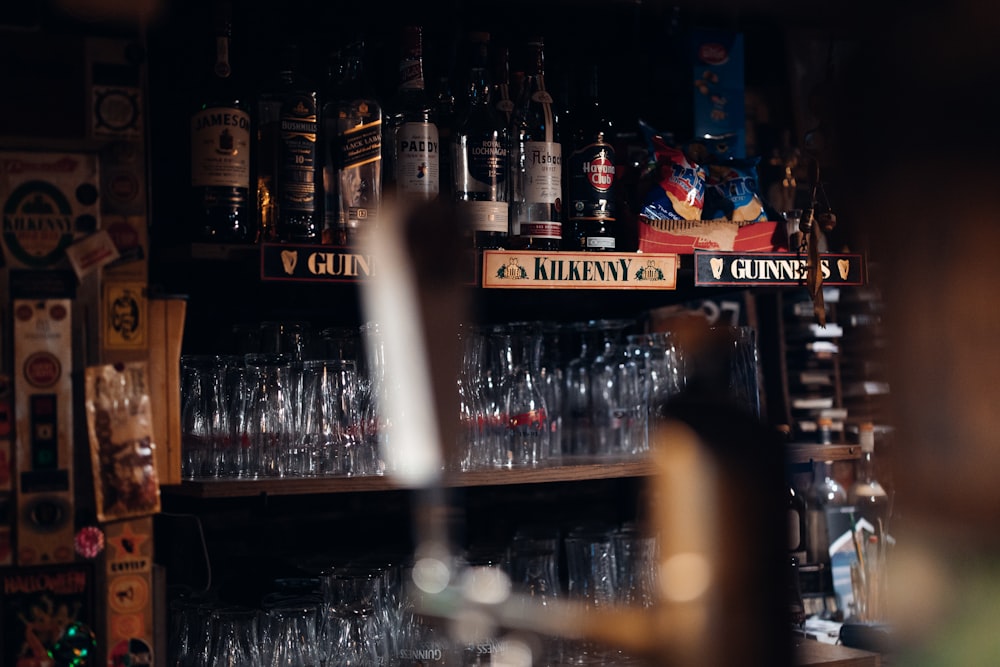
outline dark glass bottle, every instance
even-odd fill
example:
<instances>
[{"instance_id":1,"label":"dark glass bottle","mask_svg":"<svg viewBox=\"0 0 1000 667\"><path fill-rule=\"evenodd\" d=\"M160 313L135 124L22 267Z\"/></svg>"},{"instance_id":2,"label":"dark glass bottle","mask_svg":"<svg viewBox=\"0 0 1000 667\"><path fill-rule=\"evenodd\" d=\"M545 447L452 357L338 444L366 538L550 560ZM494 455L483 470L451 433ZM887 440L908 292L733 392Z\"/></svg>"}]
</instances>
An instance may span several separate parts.
<instances>
[{"instance_id":1,"label":"dark glass bottle","mask_svg":"<svg viewBox=\"0 0 1000 667\"><path fill-rule=\"evenodd\" d=\"M511 218L511 233L518 248L547 251L558 250L562 242L563 193L562 188L563 169L558 116L554 99L548 88L544 72L544 42L540 37L528 42L528 67L523 90L513 115Z\"/></svg>"},{"instance_id":2,"label":"dark glass bottle","mask_svg":"<svg viewBox=\"0 0 1000 667\"><path fill-rule=\"evenodd\" d=\"M194 240L229 243L254 242L254 215L250 199L251 121L248 99L233 71L231 54L232 10L230 2L217 3L211 47L211 59L206 49L206 76L199 88L190 120L191 186L191 211Z\"/></svg>"},{"instance_id":3,"label":"dark glass bottle","mask_svg":"<svg viewBox=\"0 0 1000 667\"><path fill-rule=\"evenodd\" d=\"M470 231L476 249L492 249L506 246L509 234L508 205L509 134L506 122L491 101L491 89L489 75L489 33L475 32L469 34L469 74L463 116L457 125L452 145L454 198L457 213Z\"/></svg>"},{"instance_id":4,"label":"dark glass bottle","mask_svg":"<svg viewBox=\"0 0 1000 667\"><path fill-rule=\"evenodd\" d=\"M448 76L439 76L434 101L440 145L442 149L439 153L440 178L439 189L442 197L449 201L452 196L452 173L451 152L449 148L452 144L452 136L456 115L456 99Z\"/></svg>"},{"instance_id":5,"label":"dark glass bottle","mask_svg":"<svg viewBox=\"0 0 1000 667\"><path fill-rule=\"evenodd\" d=\"M281 53L276 74L259 92L257 108L257 208L263 240L304 243L318 242L320 238L320 212L317 179L320 164L317 145L319 96L316 87L298 73L298 49L290 44Z\"/></svg>"},{"instance_id":6,"label":"dark glass bottle","mask_svg":"<svg viewBox=\"0 0 1000 667\"><path fill-rule=\"evenodd\" d=\"M498 46L492 50L493 69L492 82L492 99L497 110L509 126L512 121L518 91L511 80L510 65L510 52L507 46Z\"/></svg>"},{"instance_id":7,"label":"dark glass bottle","mask_svg":"<svg viewBox=\"0 0 1000 667\"><path fill-rule=\"evenodd\" d=\"M615 175L616 163L611 121L601 108L599 90L598 69L595 65L589 68L586 93L576 106L569 144L571 153L567 156L566 183L569 199L564 247L570 250L599 251L618 251L618 225L615 209Z\"/></svg>"},{"instance_id":8,"label":"dark glass bottle","mask_svg":"<svg viewBox=\"0 0 1000 667\"><path fill-rule=\"evenodd\" d=\"M434 107L426 93L423 66L422 28L418 26L409 26L403 29L403 44L399 72L400 78L391 120L393 176L392 183L397 200L404 204L436 199L440 191L440 140Z\"/></svg>"},{"instance_id":9,"label":"dark glass bottle","mask_svg":"<svg viewBox=\"0 0 1000 667\"><path fill-rule=\"evenodd\" d=\"M325 196L324 240L339 245L355 245L359 235L368 231L375 223L381 200L382 184L382 108L372 91L364 71L365 45L362 40L349 45L342 51L337 83L324 105L322 114L326 151L323 182L327 190L333 190L332 196Z\"/></svg>"}]
</instances>

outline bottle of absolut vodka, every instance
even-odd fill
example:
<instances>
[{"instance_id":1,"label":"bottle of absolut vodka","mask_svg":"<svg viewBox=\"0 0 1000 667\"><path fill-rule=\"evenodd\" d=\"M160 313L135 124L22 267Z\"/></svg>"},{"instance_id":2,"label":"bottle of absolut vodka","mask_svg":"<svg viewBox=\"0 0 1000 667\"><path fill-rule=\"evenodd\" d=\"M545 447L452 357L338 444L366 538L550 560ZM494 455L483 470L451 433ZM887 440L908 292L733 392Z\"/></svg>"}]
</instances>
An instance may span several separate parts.
<instances>
[{"instance_id":1,"label":"bottle of absolut vodka","mask_svg":"<svg viewBox=\"0 0 1000 667\"><path fill-rule=\"evenodd\" d=\"M324 235L329 229L329 242L339 245L355 245L359 234L367 232L375 222L381 199L382 179L382 109L370 88L364 73L365 45L363 41L357 41L347 46L341 53L341 65L338 69L339 78L332 97L324 104L322 117L327 155L324 164L324 183L333 196L325 196Z\"/></svg>"},{"instance_id":2,"label":"bottle of absolut vodka","mask_svg":"<svg viewBox=\"0 0 1000 667\"><path fill-rule=\"evenodd\" d=\"M618 249L618 226L615 210L615 152L612 142L612 123L601 108L599 94L597 65L590 67L587 85L587 92L575 111L566 170L569 204L567 213L568 233L564 235L564 247L570 250L599 251L614 251Z\"/></svg>"},{"instance_id":3,"label":"bottle of absolut vodka","mask_svg":"<svg viewBox=\"0 0 1000 667\"><path fill-rule=\"evenodd\" d=\"M453 140L454 200L456 204L456 212L470 231L474 246L479 249L499 248L507 245L509 224L508 206L509 135L506 122L491 101L491 89L489 77L489 33L475 32L469 35L469 57L470 66L463 117L458 121Z\"/></svg>"},{"instance_id":4,"label":"bottle of absolut vodka","mask_svg":"<svg viewBox=\"0 0 1000 667\"><path fill-rule=\"evenodd\" d=\"M528 65L524 88L514 112L513 127L511 218L511 230L513 241L519 248L548 251L560 249L562 241L563 194L562 189L562 147L560 141L558 117L554 100L548 88L544 72L544 42L540 37L528 42Z\"/></svg>"},{"instance_id":5,"label":"bottle of absolut vodka","mask_svg":"<svg viewBox=\"0 0 1000 667\"><path fill-rule=\"evenodd\" d=\"M258 213L263 239L303 243L318 242L320 238L320 212L317 182L319 164L317 139L318 129L318 94L315 86L300 75L297 69L298 51L293 44L282 50L275 76L263 87L258 96L257 155L258 174L257 183Z\"/></svg>"},{"instance_id":6,"label":"bottle of absolut vodka","mask_svg":"<svg viewBox=\"0 0 1000 667\"><path fill-rule=\"evenodd\" d=\"M440 186L439 134L433 105L426 93L423 68L422 28L418 26L409 26L403 29L403 45L399 71L399 84L391 122L393 183L397 200L404 204L433 200L439 195Z\"/></svg>"},{"instance_id":7,"label":"bottle of absolut vodka","mask_svg":"<svg viewBox=\"0 0 1000 667\"><path fill-rule=\"evenodd\" d=\"M232 69L231 48L232 6L225 0L217 4L210 54L206 49L206 77L200 88L190 120L191 180L193 231L194 240L230 243L254 242L254 215L250 200L251 117L249 111L250 104Z\"/></svg>"}]
</instances>

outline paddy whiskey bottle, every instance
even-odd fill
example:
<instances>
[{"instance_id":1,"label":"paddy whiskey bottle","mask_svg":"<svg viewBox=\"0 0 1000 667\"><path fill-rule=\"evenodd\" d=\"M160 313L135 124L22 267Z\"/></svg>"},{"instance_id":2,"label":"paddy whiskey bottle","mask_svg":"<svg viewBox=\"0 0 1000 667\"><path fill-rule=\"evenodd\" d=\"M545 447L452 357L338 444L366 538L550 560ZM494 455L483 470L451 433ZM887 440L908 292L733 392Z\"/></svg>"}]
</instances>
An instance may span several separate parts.
<instances>
[{"instance_id":1,"label":"paddy whiskey bottle","mask_svg":"<svg viewBox=\"0 0 1000 667\"><path fill-rule=\"evenodd\" d=\"M436 199L440 190L439 134L433 106L425 90L423 62L422 27L410 26L403 30L403 48L399 70L400 78L391 121L393 184L396 199L404 205L428 201Z\"/></svg>"}]
</instances>

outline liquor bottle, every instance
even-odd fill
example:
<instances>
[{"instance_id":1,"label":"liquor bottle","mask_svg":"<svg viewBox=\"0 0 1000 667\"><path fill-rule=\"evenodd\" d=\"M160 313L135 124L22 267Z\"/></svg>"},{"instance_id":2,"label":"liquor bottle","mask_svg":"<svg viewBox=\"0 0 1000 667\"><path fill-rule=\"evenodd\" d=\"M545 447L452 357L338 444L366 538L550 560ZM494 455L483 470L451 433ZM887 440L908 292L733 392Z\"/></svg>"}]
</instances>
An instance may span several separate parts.
<instances>
[{"instance_id":1,"label":"liquor bottle","mask_svg":"<svg viewBox=\"0 0 1000 667\"><path fill-rule=\"evenodd\" d=\"M257 109L257 182L258 214L263 240L305 243L318 242L320 238L320 209L318 202L317 172L320 164L317 145L318 125L318 94L315 86L298 73L298 48L289 44L282 51L275 76L259 91Z\"/></svg>"},{"instance_id":2,"label":"liquor bottle","mask_svg":"<svg viewBox=\"0 0 1000 667\"><path fill-rule=\"evenodd\" d=\"M833 461L813 461L813 481L807 491L806 499L807 511L807 558L810 563L829 563L830 530L828 526L832 516L836 516L842 509L849 507L849 498L846 490L833 476Z\"/></svg>"},{"instance_id":3,"label":"liquor bottle","mask_svg":"<svg viewBox=\"0 0 1000 667\"><path fill-rule=\"evenodd\" d=\"M376 221L381 199L382 177L382 108L370 89L364 73L365 45L362 40L347 46L341 54L341 67L336 68L340 79L323 107L322 117L326 149L323 181L334 190L332 197L324 195L324 202L334 210L326 210L324 216L324 229L332 232L330 242L348 246L356 244L359 234L364 234Z\"/></svg>"},{"instance_id":4,"label":"liquor bottle","mask_svg":"<svg viewBox=\"0 0 1000 667\"><path fill-rule=\"evenodd\" d=\"M191 185L194 240L230 243L254 242L254 214L250 199L251 119L248 100L232 70L231 48L232 8L228 1L217 4L211 57L204 62L213 65L200 89L190 121Z\"/></svg>"},{"instance_id":5,"label":"liquor bottle","mask_svg":"<svg viewBox=\"0 0 1000 667\"><path fill-rule=\"evenodd\" d=\"M562 242L563 193L562 188L563 169L558 117L554 100L547 86L544 74L544 44L541 37L528 42L529 65L524 88L514 112L511 211L511 233L518 248L547 251L558 250Z\"/></svg>"},{"instance_id":6,"label":"liquor bottle","mask_svg":"<svg viewBox=\"0 0 1000 667\"><path fill-rule=\"evenodd\" d=\"M492 94L493 102L497 110L509 126L511 122L517 96L517 90L512 84L510 69L510 55L509 48L505 46L498 46L492 50L493 59Z\"/></svg>"},{"instance_id":7,"label":"liquor bottle","mask_svg":"<svg viewBox=\"0 0 1000 667\"><path fill-rule=\"evenodd\" d=\"M434 200L440 193L440 141L434 108L425 90L423 59L422 28L418 26L409 26L403 29L403 43L399 72L400 78L391 121L393 180L396 198L403 204Z\"/></svg>"},{"instance_id":8,"label":"liquor bottle","mask_svg":"<svg viewBox=\"0 0 1000 667\"><path fill-rule=\"evenodd\" d=\"M572 250L597 251L615 251L618 247L618 227L615 210L615 152L612 142L612 123L601 108L597 66L593 65L589 70L587 93L575 112L570 141L570 153L567 157L567 183L569 198L567 217L568 229L564 236L566 248Z\"/></svg>"},{"instance_id":9,"label":"liquor bottle","mask_svg":"<svg viewBox=\"0 0 1000 667\"><path fill-rule=\"evenodd\" d=\"M504 248L508 239L508 204L509 134L506 123L491 101L488 52L490 36L485 32L469 33L469 61L470 65L463 116L456 126L452 146L454 199L457 213L470 231L474 247L478 249Z\"/></svg>"},{"instance_id":10,"label":"liquor bottle","mask_svg":"<svg viewBox=\"0 0 1000 667\"><path fill-rule=\"evenodd\" d=\"M452 196L452 159L450 147L452 143L452 136L456 115L456 99L452 90L450 78L442 75L438 77L438 83L435 91L434 102L440 145L442 149L439 153L439 165L441 177L439 183L439 191L442 198L449 202Z\"/></svg>"},{"instance_id":11,"label":"liquor bottle","mask_svg":"<svg viewBox=\"0 0 1000 667\"><path fill-rule=\"evenodd\" d=\"M850 489L849 497L859 517L869 522L876 533L880 535L886 530L886 525L889 519L889 497L885 489L877 479L875 474L874 451L875 447L874 426L870 421L859 425L859 442L862 452L862 457L857 466L857 477Z\"/></svg>"}]
</instances>

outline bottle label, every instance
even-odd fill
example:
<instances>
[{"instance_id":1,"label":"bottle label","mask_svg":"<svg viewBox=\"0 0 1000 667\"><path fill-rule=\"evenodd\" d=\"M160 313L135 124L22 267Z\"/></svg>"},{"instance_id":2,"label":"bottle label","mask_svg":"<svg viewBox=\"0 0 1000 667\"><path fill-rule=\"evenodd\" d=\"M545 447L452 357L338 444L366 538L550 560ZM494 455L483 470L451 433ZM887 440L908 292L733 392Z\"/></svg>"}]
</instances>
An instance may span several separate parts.
<instances>
[{"instance_id":1,"label":"bottle label","mask_svg":"<svg viewBox=\"0 0 1000 667\"><path fill-rule=\"evenodd\" d=\"M436 197L440 190L439 173L439 140L438 129L433 123L415 122L408 122L400 125L396 133L395 143L396 163L396 183L399 195L403 197L415 197L430 199Z\"/></svg>"},{"instance_id":2,"label":"bottle label","mask_svg":"<svg viewBox=\"0 0 1000 667\"><path fill-rule=\"evenodd\" d=\"M503 200L507 198L506 185L508 166L508 148L501 139L493 133L485 135L461 135L454 144L455 190L459 199Z\"/></svg>"},{"instance_id":3,"label":"bottle label","mask_svg":"<svg viewBox=\"0 0 1000 667\"><path fill-rule=\"evenodd\" d=\"M191 171L191 184L195 187L220 187L250 189L250 150L251 134L249 113L235 108L215 107L202 110L193 115L191 123L192 160Z\"/></svg>"},{"instance_id":4,"label":"bottle label","mask_svg":"<svg viewBox=\"0 0 1000 667\"><path fill-rule=\"evenodd\" d=\"M508 206L507 202L475 200L458 201L459 210L470 228L476 231L487 232L498 232L504 234L508 233Z\"/></svg>"},{"instance_id":5,"label":"bottle label","mask_svg":"<svg viewBox=\"0 0 1000 667\"><path fill-rule=\"evenodd\" d=\"M308 95L293 95L283 102L279 123L279 136L280 148L279 159L280 181L279 204L282 218L287 213L314 213L316 206L316 187L315 178L317 147L317 109L315 97Z\"/></svg>"},{"instance_id":6,"label":"bottle label","mask_svg":"<svg viewBox=\"0 0 1000 667\"><path fill-rule=\"evenodd\" d=\"M555 204L560 201L562 192L562 164L561 145L554 142L529 141L524 143L524 168L525 172L523 194L525 202L529 204L538 203Z\"/></svg>"},{"instance_id":7,"label":"bottle label","mask_svg":"<svg viewBox=\"0 0 1000 667\"><path fill-rule=\"evenodd\" d=\"M381 119L348 130L338 137L339 143L338 155L340 164L339 185L341 208L339 215L339 222L342 226L355 227L376 213L381 187Z\"/></svg>"},{"instance_id":8,"label":"bottle label","mask_svg":"<svg viewBox=\"0 0 1000 667\"><path fill-rule=\"evenodd\" d=\"M590 250L614 250L616 246L616 239L612 236L587 236L585 247Z\"/></svg>"},{"instance_id":9,"label":"bottle label","mask_svg":"<svg viewBox=\"0 0 1000 667\"><path fill-rule=\"evenodd\" d=\"M604 143L592 143L571 153L569 164L571 198L569 215L571 220L615 220L613 187L615 174L615 154L612 146Z\"/></svg>"}]
</instances>

